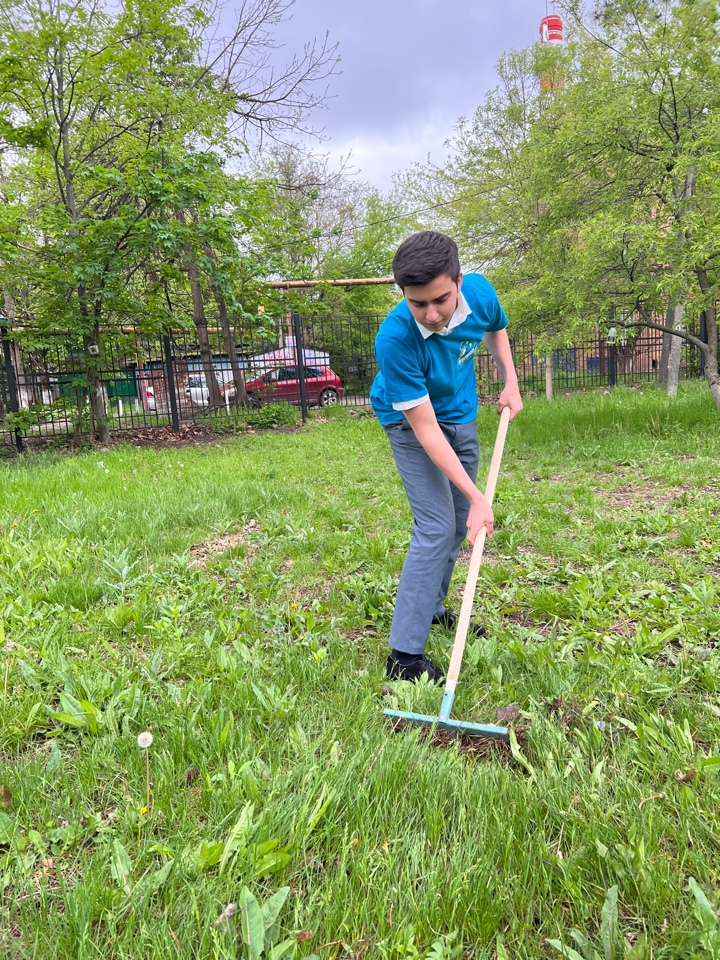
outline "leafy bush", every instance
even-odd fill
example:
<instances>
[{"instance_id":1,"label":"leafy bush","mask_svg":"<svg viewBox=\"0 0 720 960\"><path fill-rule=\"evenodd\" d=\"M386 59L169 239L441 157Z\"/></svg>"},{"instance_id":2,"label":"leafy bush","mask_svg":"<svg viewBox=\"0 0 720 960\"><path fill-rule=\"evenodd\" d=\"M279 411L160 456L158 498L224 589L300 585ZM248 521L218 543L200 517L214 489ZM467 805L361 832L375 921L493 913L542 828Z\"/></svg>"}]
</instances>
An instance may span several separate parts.
<instances>
[{"instance_id":1,"label":"leafy bush","mask_svg":"<svg viewBox=\"0 0 720 960\"><path fill-rule=\"evenodd\" d=\"M288 404L268 404L224 417L209 417L205 422L211 432L222 435L240 433L248 427L256 429L268 429L278 425L295 426L299 420L299 413L296 408Z\"/></svg>"},{"instance_id":2,"label":"leafy bush","mask_svg":"<svg viewBox=\"0 0 720 960\"><path fill-rule=\"evenodd\" d=\"M269 404L250 411L244 415L245 422L250 426L261 429L271 427L275 425L285 425L292 426L298 423L299 416L298 411L295 407L288 404Z\"/></svg>"}]
</instances>

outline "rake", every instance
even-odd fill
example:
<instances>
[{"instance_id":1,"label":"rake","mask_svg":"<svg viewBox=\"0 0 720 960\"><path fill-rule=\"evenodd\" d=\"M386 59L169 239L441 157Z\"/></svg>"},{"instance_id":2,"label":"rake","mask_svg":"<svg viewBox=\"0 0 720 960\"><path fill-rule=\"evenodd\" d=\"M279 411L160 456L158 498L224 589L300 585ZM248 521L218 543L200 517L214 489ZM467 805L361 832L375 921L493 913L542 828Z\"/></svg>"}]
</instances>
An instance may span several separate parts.
<instances>
[{"instance_id":1,"label":"rake","mask_svg":"<svg viewBox=\"0 0 720 960\"><path fill-rule=\"evenodd\" d=\"M510 740L507 727L474 723L451 719L452 708L469 626L476 586L486 538L486 530L484 526L477 535L473 548L461 606L441 708L438 716L425 715L408 712L385 709L384 715L393 719L473 736L488 737L503 740ZM501 412L499 426L491 461L485 493L486 500L492 505L502 455L509 422L510 410L506 406Z\"/></svg>"}]
</instances>

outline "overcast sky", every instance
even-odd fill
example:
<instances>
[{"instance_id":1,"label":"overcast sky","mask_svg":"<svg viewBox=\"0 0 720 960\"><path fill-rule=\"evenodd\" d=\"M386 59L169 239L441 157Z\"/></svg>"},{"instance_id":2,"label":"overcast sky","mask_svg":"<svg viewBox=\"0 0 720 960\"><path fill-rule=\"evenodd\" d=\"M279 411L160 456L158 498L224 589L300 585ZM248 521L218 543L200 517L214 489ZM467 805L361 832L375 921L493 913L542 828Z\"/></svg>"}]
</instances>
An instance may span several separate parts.
<instances>
[{"instance_id":1,"label":"overcast sky","mask_svg":"<svg viewBox=\"0 0 720 960\"><path fill-rule=\"evenodd\" d=\"M306 40L329 33L331 40L338 41L341 58L340 74L329 81L333 100L313 118L316 127L323 127L328 141L320 149L338 157L351 151L355 167L361 169L360 177L383 189L390 188L392 171L405 169L415 160L425 160L429 152L437 162L445 156L443 145L459 116L471 116L486 92L496 84L494 65L504 51L531 45L539 36L539 24L549 7L544 0L506 0L492 4L480 0L309 0L297 0L292 8L292 20L277 31L288 52L300 49Z\"/></svg>"}]
</instances>

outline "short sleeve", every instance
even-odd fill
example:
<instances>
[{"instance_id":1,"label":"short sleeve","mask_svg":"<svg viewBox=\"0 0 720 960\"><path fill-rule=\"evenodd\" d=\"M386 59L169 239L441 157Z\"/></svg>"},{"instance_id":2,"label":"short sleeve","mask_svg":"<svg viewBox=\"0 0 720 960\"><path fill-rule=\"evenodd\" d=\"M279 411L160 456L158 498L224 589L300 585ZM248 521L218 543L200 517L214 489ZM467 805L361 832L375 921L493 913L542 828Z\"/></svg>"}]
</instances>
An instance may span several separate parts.
<instances>
[{"instance_id":1,"label":"short sleeve","mask_svg":"<svg viewBox=\"0 0 720 960\"><path fill-rule=\"evenodd\" d=\"M494 290L493 291L493 301L488 310L489 318L488 331L495 332L505 329L508 325L508 318Z\"/></svg>"},{"instance_id":2,"label":"short sleeve","mask_svg":"<svg viewBox=\"0 0 720 960\"><path fill-rule=\"evenodd\" d=\"M376 345L376 354L379 366L383 376L385 397L386 401L391 404L402 403L421 400L428 395L428 386L419 365L417 355L406 343L394 337L378 338Z\"/></svg>"}]
</instances>

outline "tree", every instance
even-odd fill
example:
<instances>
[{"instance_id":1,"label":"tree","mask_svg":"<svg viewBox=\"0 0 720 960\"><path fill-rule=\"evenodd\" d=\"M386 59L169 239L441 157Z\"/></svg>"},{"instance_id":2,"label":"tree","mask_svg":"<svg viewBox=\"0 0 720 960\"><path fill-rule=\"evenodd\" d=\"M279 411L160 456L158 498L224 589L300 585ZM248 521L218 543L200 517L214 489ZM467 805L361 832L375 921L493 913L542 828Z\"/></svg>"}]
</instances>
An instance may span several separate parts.
<instances>
[{"instance_id":1,"label":"tree","mask_svg":"<svg viewBox=\"0 0 720 960\"><path fill-rule=\"evenodd\" d=\"M467 256L486 269L498 287L513 317L570 342L589 328L604 324L609 316L635 316L625 326L667 328L661 320L674 304L682 304L687 325L705 311L709 343L678 327L672 335L686 339L703 351L705 376L719 410L720 400L717 360L718 238L715 226L720 205L717 171L720 152L720 62L717 57L717 11L712 3L622 1L600 4L593 15L574 5L564 9L571 22L570 41L562 52L537 49L509 54L499 64L501 84L477 111L471 124L460 123L455 160L439 173L430 171L425 200L452 199L442 210L449 229L460 235ZM538 79L552 69L556 78L554 88L543 91Z\"/></svg>"},{"instance_id":2,"label":"tree","mask_svg":"<svg viewBox=\"0 0 720 960\"><path fill-rule=\"evenodd\" d=\"M158 234L156 214L170 194L197 194L198 155L185 143L188 130L210 142L217 139L222 117L222 96L206 85L200 97L192 85L199 69L192 62L194 40L178 23L186 8L170 2L162 9L146 0L126 7L113 17L97 5L81 2L58 6L31 0L1 10L0 27L8 42L0 62L0 92L14 129L3 131L7 148L16 148L3 230L4 289L12 293L22 284L24 314L37 330L65 329L81 342L88 393L101 442L109 440L101 375L103 334L122 318L142 316L150 322L148 305L138 301L131 281L151 255Z\"/></svg>"},{"instance_id":3,"label":"tree","mask_svg":"<svg viewBox=\"0 0 720 960\"><path fill-rule=\"evenodd\" d=\"M211 269L211 285L216 301L233 288L226 278L231 262L239 263L242 224L227 230L228 207L240 208L227 187L226 162L245 148L237 134L284 131L301 122L324 95L313 88L333 71L336 58L329 44L311 45L277 73L269 59L273 29L290 6L278 0L249 0L240 6L234 30L227 39L216 42L208 6L180 0L131 0L116 11L87 0L58 5L47 0L21 0L0 9L0 31L6 40L0 58L0 143L5 159L4 203L0 212L0 286L16 303L17 313L38 331L65 329L69 342L81 342L85 381L100 439L108 440L101 372L105 341L124 319L155 330L173 320L172 288L181 286L181 265L199 309L204 294L200 252ZM207 358L209 380L214 380L211 358ZM211 246L219 238L222 257ZM210 194L220 182L220 196Z\"/></svg>"},{"instance_id":4,"label":"tree","mask_svg":"<svg viewBox=\"0 0 720 960\"><path fill-rule=\"evenodd\" d=\"M707 344L678 326L672 333L696 345L705 355L705 376L718 410L720 406L715 305L720 293L719 248L715 227L720 201L716 171L720 152L720 63L717 58L717 11L713 4L701 2L647 4L630 0L604 5L597 14L602 31L594 32L582 21L574 76L533 131L528 148L539 149L545 162L545 178L539 181L549 209L548 238L563 280L572 281L565 303L577 313L592 305L636 311L640 318L625 325L665 329L660 319L672 303L684 305L685 318L696 318L705 310L709 337ZM563 239L573 239L563 251Z\"/></svg>"}]
</instances>

